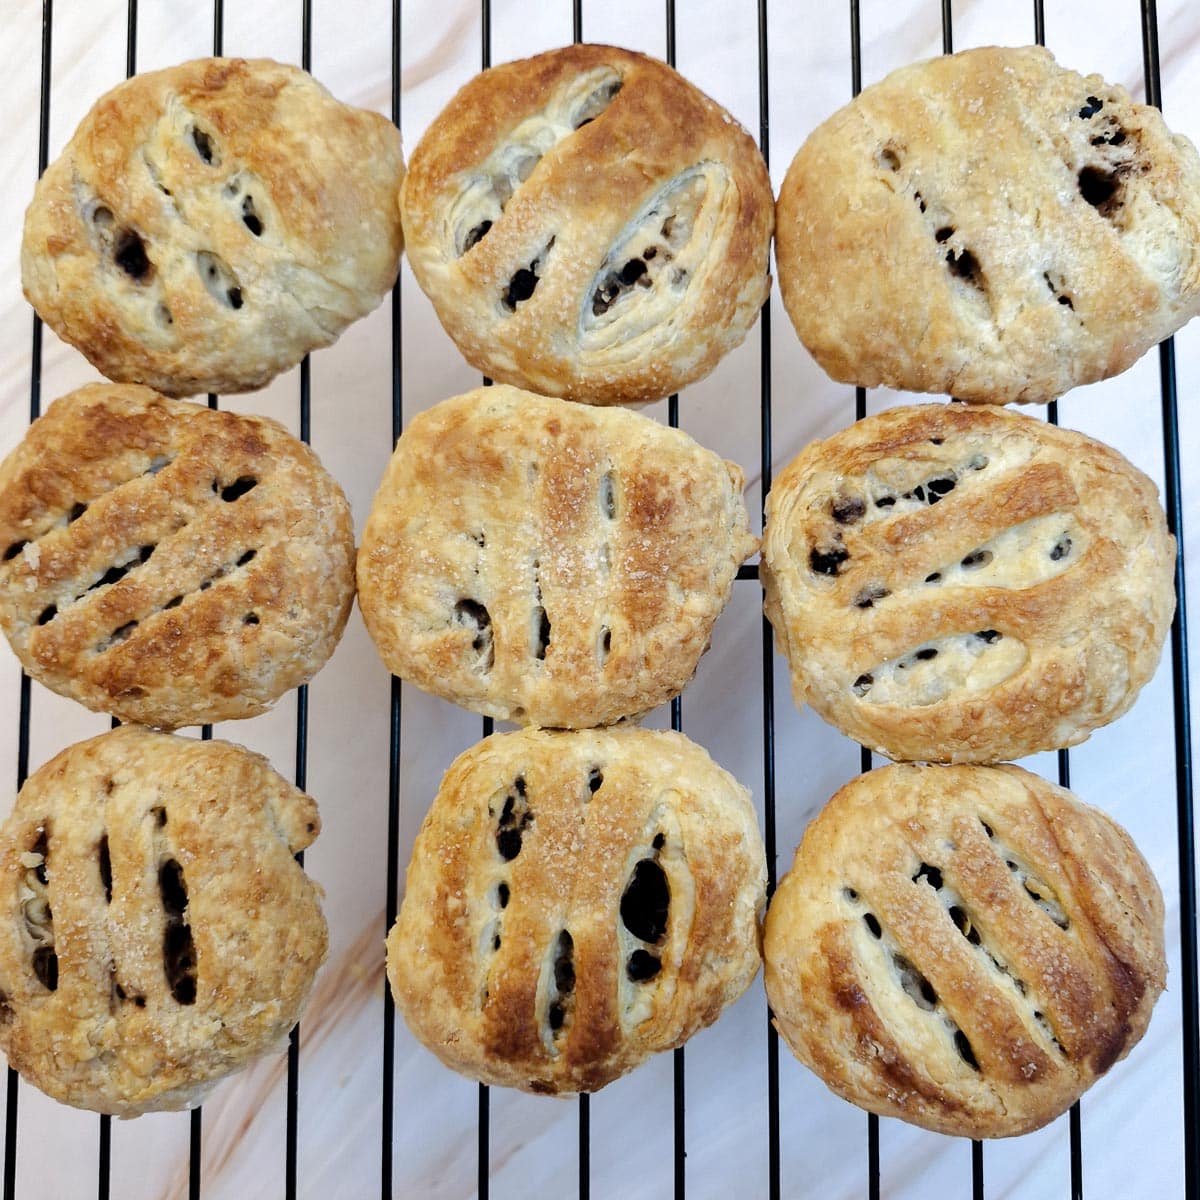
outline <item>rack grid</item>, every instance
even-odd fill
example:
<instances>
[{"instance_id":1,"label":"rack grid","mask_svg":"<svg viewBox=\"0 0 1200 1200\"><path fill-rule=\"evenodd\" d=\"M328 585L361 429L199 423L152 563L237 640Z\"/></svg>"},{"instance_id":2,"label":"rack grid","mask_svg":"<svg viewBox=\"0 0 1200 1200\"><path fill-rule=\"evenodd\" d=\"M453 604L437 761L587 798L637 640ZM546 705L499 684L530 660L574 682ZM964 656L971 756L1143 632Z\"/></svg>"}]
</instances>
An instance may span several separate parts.
<instances>
[{"instance_id":1,"label":"rack grid","mask_svg":"<svg viewBox=\"0 0 1200 1200\"><path fill-rule=\"evenodd\" d=\"M1168 993L1161 1003L1180 1005L1182 1047L1183 1183L1187 1200L1200 1198L1200 1025L1197 992L1196 850L1192 790L1191 727L1182 521L1184 501L1174 339L1158 347L1165 510L1180 549L1176 573L1178 604L1169 644L1174 738L1180 920L1178 997ZM395 1121L420 1118L413 1100L396 1096L396 1015L385 985L381 1053L378 1179L357 1179L343 1195L410 1196L393 1148ZM395 677L389 683L385 923L390 927L400 896L401 801L404 688ZM775 675L771 631L764 618L761 633L763 815L770 891L775 887L777 851ZM292 1035L287 1054L285 1154L278 1193L289 1198L308 1194L299 1168L298 1115L302 1081L299 1028ZM781 1175L780 1049L775 1031L763 1025L767 1070L767 1191L772 1199L792 1192ZM772 309L765 307L758 328L761 495L765 498L772 477ZM698 1132L687 1127L686 1048L673 1052L673 1195L682 1198L700 1182L688 1177L687 1140ZM37 171L40 176L48 163L55 0L41 0L41 44ZM745 18L756 23L760 150L770 162L769 27L773 5L759 0ZM1161 107L1159 24L1155 0L1137 0L1147 101ZM3 1200L16 1199L21 1089L11 1068L6 1081ZM391 435L394 443L404 425L401 285L391 293ZM476 1192L488 1198L491 1178L491 1092L479 1085L475 1126ZM33 704L30 679L21 675L17 700L16 784L19 788L29 772ZM859 0L848 0L846 27L849 75L846 99L860 91L863 83L862 26ZM577 1195L591 1195L591 1102L583 1095L577 1101ZM186 1196L195 1200L204 1194L204 1131L202 1109L191 1113ZM401 65L402 3L391 0L391 118L400 125L403 82ZM302 688L296 704L294 781L306 787L310 732L307 688ZM43 327L34 315L30 344L29 419L42 412ZM1084 1196L1082 1119L1076 1104L1069 1120L1070 1180L1064 1194ZM866 1190L872 1198L882 1195L879 1119L865 1118ZM111 1127L109 1118L99 1118L96 1194L103 1200L110 1195ZM313 0L297 0L301 66L312 69ZM299 371L299 433L306 442L311 438L311 376L307 358ZM126 0L126 76L136 72L139 23L138 0ZM971 1195L978 1200L987 1194L986 1148L976 1141L971 1146ZM491 0L482 0L479 11L481 68L490 65L492 50ZM584 40L588 12L604 0L569 0L574 41ZM675 66L677 17L675 0L665 0L665 59ZM212 0L212 53L224 49L225 0ZM1046 42L1044 0L1033 0L1028 30L1039 45ZM954 49L952 2L940 0L942 45L947 54ZM867 415L868 393L857 388L852 411L855 420ZM1069 787L1070 753L1057 754L1058 781ZM670 706L670 727L683 730L683 706L678 698ZM670 425L679 425L679 398L672 395L666 411ZM741 568L738 581L758 584L756 564ZM863 749L860 769L870 770L873 756ZM819 1181L811 1181L806 1194L822 1194ZM1051 404L1047 418L1058 420L1057 405Z\"/></svg>"}]
</instances>

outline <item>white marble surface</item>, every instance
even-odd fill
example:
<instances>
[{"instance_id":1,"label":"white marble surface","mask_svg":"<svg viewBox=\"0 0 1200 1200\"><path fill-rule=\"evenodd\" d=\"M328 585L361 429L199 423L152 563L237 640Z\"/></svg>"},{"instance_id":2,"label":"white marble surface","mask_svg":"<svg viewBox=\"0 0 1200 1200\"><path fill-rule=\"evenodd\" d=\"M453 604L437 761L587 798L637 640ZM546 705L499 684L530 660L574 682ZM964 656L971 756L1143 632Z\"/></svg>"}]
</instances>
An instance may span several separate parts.
<instances>
[{"instance_id":1,"label":"white marble surface","mask_svg":"<svg viewBox=\"0 0 1200 1200\"><path fill-rule=\"evenodd\" d=\"M297 1194L318 1199L380 1194L382 974L386 866L389 683L355 614L338 653L311 688L308 788L320 801L326 827L306 864L327 891L333 948L302 1029ZM1178 883L1170 668L1167 660L1132 712L1070 755L1074 790L1117 815L1142 847L1166 893L1171 982L1144 1042L1083 1100L1084 1191L1090 1200L1183 1195ZM760 983L686 1050L686 1183L692 1197L765 1197L768 1188L767 1049L764 996ZM31 316L19 293L20 220L36 175L41 3L4 0L0 220L0 453L15 445L29 416ZM347 490L360 528L390 449L391 325L387 305L312 360L312 441ZM396 1043L393 1196L454 1198L475 1193L477 1092L419 1048L400 1025ZM768 5L772 174L777 186L803 135L851 94L847 5L776 0ZM685 729L763 798L760 592L741 582L683 705ZM203 1112L203 1196L240 1200L284 1196L285 1064L281 1057L221 1086ZM665 1056L591 1100L591 1193L598 1197L661 1197L673 1192L672 1060ZM830 1094L783 1050L780 1060L782 1194L851 1198L867 1194L866 1117ZM492 1092L489 1189L495 1198L574 1194L578 1179L577 1104ZM480 61L481 19L476 0L412 0L403 6L403 130L409 146ZM124 75L127 13L123 0L57 0L53 28L50 152L53 157L94 98ZM757 26L750 0L678 0L677 65L756 132L758 127ZM779 862L785 867L808 818L858 767L858 748L791 703L778 662L775 690ZM59 1106L20 1085L15 1194L40 1200L92 1196L97 1187L98 1118ZM387 0L313 0L313 72L340 97L389 112L391 12ZM760 506L759 375L761 338L760 331L680 401L683 427L746 467L752 510ZM774 466L853 419L853 390L829 382L801 349L775 296L771 297ZM1072 392L1061 404L1061 421L1115 444L1157 480L1163 476L1157 354L1116 380ZM1135 0L1047 0L1047 41L1064 62L1143 90L1139 7ZM441 772L480 732L479 719L405 687L403 699L400 851L402 864ZM111 1195L126 1200L186 1195L189 1117L171 1113L113 1126ZM884 1120L880 1136L882 1193L890 1198L970 1196L971 1145ZM475 383L404 268L402 287L402 381L406 416ZM862 0L863 83L941 48L940 6L931 0ZM1034 1135L985 1147L987 1196L1062 1197L1070 1194L1067 1118ZM1159 0L1165 107L1171 124L1200 142L1200 4ZM213 26L210 0L141 0L136 61L142 70L209 53ZM300 0L227 0L225 51L300 61ZM571 3L495 0L491 52L497 63L571 40ZM665 54L665 6L628 0L583 0L583 35ZM1189 559L1198 563L1199 488L1187 474L1200 455L1192 397L1200 384L1200 322L1177 338ZM960 1L953 6L955 46L1033 41L1033 4ZM108 722L34 686L31 767ZM295 764L295 701L287 697L271 715L216 731L266 752L286 774ZM18 668L6 648L0 651L0 812L10 806L16 771ZM78 354L47 334L41 380L44 404L95 375ZM229 405L298 423L297 372ZM897 402L893 394L871 393L870 411ZM1054 756L1041 755L1032 766L1052 775Z\"/></svg>"}]
</instances>

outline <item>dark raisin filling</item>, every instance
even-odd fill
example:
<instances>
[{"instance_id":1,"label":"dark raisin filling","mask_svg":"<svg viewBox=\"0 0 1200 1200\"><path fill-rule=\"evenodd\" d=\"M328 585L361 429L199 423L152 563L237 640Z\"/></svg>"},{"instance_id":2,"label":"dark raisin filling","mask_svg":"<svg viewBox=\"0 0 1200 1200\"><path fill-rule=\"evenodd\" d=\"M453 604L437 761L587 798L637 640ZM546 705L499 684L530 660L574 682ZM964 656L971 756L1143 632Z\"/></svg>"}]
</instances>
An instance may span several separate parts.
<instances>
[{"instance_id":1,"label":"dark raisin filling","mask_svg":"<svg viewBox=\"0 0 1200 1200\"><path fill-rule=\"evenodd\" d=\"M220 489L220 497L223 502L234 502L258 486L258 479L252 476L241 476L231 484Z\"/></svg>"},{"instance_id":2,"label":"dark raisin filling","mask_svg":"<svg viewBox=\"0 0 1200 1200\"><path fill-rule=\"evenodd\" d=\"M135 231L126 229L119 234L114 249L114 260L118 266L135 281L144 282L152 272L152 265L147 255L143 241Z\"/></svg>"},{"instance_id":3,"label":"dark raisin filling","mask_svg":"<svg viewBox=\"0 0 1200 1200\"><path fill-rule=\"evenodd\" d=\"M834 546L827 549L814 548L810 553L810 568L814 573L830 576L837 576L841 566L849 557L849 553L843 546Z\"/></svg>"},{"instance_id":4,"label":"dark raisin filling","mask_svg":"<svg viewBox=\"0 0 1200 1200\"><path fill-rule=\"evenodd\" d=\"M839 497L831 503L831 516L840 524L850 524L856 522L865 514L866 508L865 501L860 497Z\"/></svg>"},{"instance_id":5,"label":"dark raisin filling","mask_svg":"<svg viewBox=\"0 0 1200 1200\"><path fill-rule=\"evenodd\" d=\"M513 791L506 796L504 806L498 823L496 837L498 852L505 861L511 861L517 857L521 851L524 832L533 820L533 815L526 802L525 780L519 777L514 783Z\"/></svg>"},{"instance_id":6,"label":"dark raisin filling","mask_svg":"<svg viewBox=\"0 0 1200 1200\"><path fill-rule=\"evenodd\" d=\"M654 978L661 970L661 959L640 948L632 952L627 962L626 972L631 982L643 982Z\"/></svg>"},{"instance_id":7,"label":"dark raisin filling","mask_svg":"<svg viewBox=\"0 0 1200 1200\"><path fill-rule=\"evenodd\" d=\"M669 908L670 890L665 872L653 859L643 859L637 863L632 877L621 898L620 909L622 921L628 931L640 940L653 944L659 943L666 936Z\"/></svg>"}]
</instances>

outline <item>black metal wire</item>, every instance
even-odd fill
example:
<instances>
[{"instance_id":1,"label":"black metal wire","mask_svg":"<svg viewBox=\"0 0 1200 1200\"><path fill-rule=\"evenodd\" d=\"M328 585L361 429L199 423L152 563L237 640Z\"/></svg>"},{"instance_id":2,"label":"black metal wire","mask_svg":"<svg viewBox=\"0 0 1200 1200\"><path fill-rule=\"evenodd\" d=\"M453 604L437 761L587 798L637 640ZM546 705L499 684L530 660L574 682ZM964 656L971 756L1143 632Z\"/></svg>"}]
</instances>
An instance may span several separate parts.
<instances>
[{"instance_id":1,"label":"black metal wire","mask_svg":"<svg viewBox=\"0 0 1200 1200\"><path fill-rule=\"evenodd\" d=\"M587 1200L590 1196L590 1096L586 1093L581 1093L578 1099L578 1190L579 1200Z\"/></svg>"},{"instance_id":2,"label":"black metal wire","mask_svg":"<svg viewBox=\"0 0 1200 1200\"><path fill-rule=\"evenodd\" d=\"M867 1116L867 1167L869 1200L879 1200L880 1186L879 1118L870 1112ZM862 63L860 5L859 0L850 0L851 85L853 97L857 97L862 89ZM866 415L866 389L860 385L855 387L855 421L863 420ZM871 771L872 759L870 750L860 746L860 773Z\"/></svg>"},{"instance_id":3,"label":"black metal wire","mask_svg":"<svg viewBox=\"0 0 1200 1200\"><path fill-rule=\"evenodd\" d=\"M53 0L43 0L39 94L38 175L39 180L48 166ZM10 1065L6 1071L5 1152L3 1180L3 1200L14 1200L15 1194L19 1093L19 1077ZM19 685L17 743L16 785L19 792L28 777L30 750L31 680L22 670ZM42 322L35 312L32 322L29 418L32 423L41 413Z\"/></svg>"},{"instance_id":4,"label":"black metal wire","mask_svg":"<svg viewBox=\"0 0 1200 1200\"><path fill-rule=\"evenodd\" d=\"M286 1091L285 1159L285 1195L288 1200L294 1200L297 1193L298 1121L299 1112L300 1027L298 1023L289 1034ZM295 750L295 786L302 790L307 788L307 761L309 690L308 684L298 687ZM300 364L299 387L299 433L301 441L308 445L311 441L311 374L310 357L306 354ZM301 0L301 66L306 72L312 69L312 0ZM297 862L303 867L304 855L302 851L296 855Z\"/></svg>"},{"instance_id":5,"label":"black metal wire","mask_svg":"<svg viewBox=\"0 0 1200 1200\"><path fill-rule=\"evenodd\" d=\"M686 1195L686 1063L684 1046L673 1051L673 1151L674 1195L677 1200L683 1200ZM665 61L672 67L676 67L676 17L674 0L665 0ZM670 710L672 731L683 732L681 698L677 696L671 700ZM671 428L679 428L679 393L672 393L668 399L668 423Z\"/></svg>"},{"instance_id":6,"label":"black metal wire","mask_svg":"<svg viewBox=\"0 0 1200 1200\"><path fill-rule=\"evenodd\" d=\"M99 1122L98 1165L98 1179L97 1192L98 1200L109 1200L110 1192L111 1164L111 1116L101 1114Z\"/></svg>"},{"instance_id":7,"label":"black metal wire","mask_svg":"<svg viewBox=\"0 0 1200 1200\"><path fill-rule=\"evenodd\" d=\"M984 1200L984 1170L983 1143L977 1139L972 1141L972 1186L974 1200ZM953 53L953 29L952 0L942 0L941 13L943 53L948 54Z\"/></svg>"},{"instance_id":8,"label":"black metal wire","mask_svg":"<svg viewBox=\"0 0 1200 1200\"><path fill-rule=\"evenodd\" d=\"M190 1112L189 1139L189 1173L188 1194L189 1200L201 1200L202 1149L202 1126L203 1122L202 1109L198 1107Z\"/></svg>"},{"instance_id":9,"label":"black metal wire","mask_svg":"<svg viewBox=\"0 0 1200 1200\"><path fill-rule=\"evenodd\" d=\"M397 916L399 889L400 776L402 719L402 690L400 678L392 676L390 680L387 857L385 929L389 932ZM395 1046L395 1008L389 983L385 975L383 983L384 1007L382 1104L381 1119L381 1200L392 1198ZM403 427L402 333L402 284L398 277L391 296L391 369L392 445L398 441ZM391 119L398 129L401 121L402 76L402 25L400 0L392 0L391 79Z\"/></svg>"},{"instance_id":10,"label":"black metal wire","mask_svg":"<svg viewBox=\"0 0 1200 1200\"><path fill-rule=\"evenodd\" d=\"M98 1141L97 1186L98 1200L108 1200L111 1186L111 1116L102 1113L99 1117ZM131 78L137 71L137 39L138 7L137 0L127 0L126 64L125 69L126 79ZM113 715L111 725L114 729L120 726L120 720Z\"/></svg>"},{"instance_id":11,"label":"black metal wire","mask_svg":"<svg viewBox=\"0 0 1200 1200\"><path fill-rule=\"evenodd\" d=\"M136 71L138 4L137 0L127 0L127 34L126 65L126 78L132 77Z\"/></svg>"},{"instance_id":12,"label":"black metal wire","mask_svg":"<svg viewBox=\"0 0 1200 1200\"><path fill-rule=\"evenodd\" d=\"M478 1200L487 1200L489 1193L490 1089L486 1084L478 1083L477 1154L477 1192Z\"/></svg>"},{"instance_id":13,"label":"black metal wire","mask_svg":"<svg viewBox=\"0 0 1200 1200\"><path fill-rule=\"evenodd\" d=\"M764 846L766 856L768 901L773 894L777 880L777 852L775 754L773 631L764 615L761 621ZM771 310L768 302L760 312L760 516L765 525L766 499L772 485L772 397ZM767 1014L768 1187L769 1200L781 1200L781 1162L779 1041L768 1005ZM768 14L767 0L759 0L757 7L757 62L758 68L759 150L768 168L770 160L770 124Z\"/></svg>"},{"instance_id":14,"label":"black metal wire","mask_svg":"<svg viewBox=\"0 0 1200 1200\"><path fill-rule=\"evenodd\" d=\"M1165 505L1168 527L1178 542L1175 574L1176 608L1171 634L1174 710L1178 852L1179 860L1183 1099L1183 1137L1185 1189L1189 1199L1200 1195L1200 1141L1195 1134L1200 1120L1200 1001L1197 977L1197 892L1191 744L1191 731L1181 462L1178 429L1178 404L1173 337L1159 346L1159 356L1165 478ZM1143 56L1147 102L1161 109L1162 101L1157 9L1155 0L1141 0Z\"/></svg>"}]
</instances>

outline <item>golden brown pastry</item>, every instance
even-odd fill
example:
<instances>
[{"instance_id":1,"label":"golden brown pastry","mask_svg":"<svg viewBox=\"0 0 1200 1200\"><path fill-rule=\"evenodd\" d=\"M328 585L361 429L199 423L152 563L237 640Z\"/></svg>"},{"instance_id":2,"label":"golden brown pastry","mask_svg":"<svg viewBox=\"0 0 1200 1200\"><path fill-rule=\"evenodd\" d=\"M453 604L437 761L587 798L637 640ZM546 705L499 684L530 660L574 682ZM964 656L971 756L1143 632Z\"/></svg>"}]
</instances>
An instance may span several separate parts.
<instances>
[{"instance_id":1,"label":"golden brown pastry","mask_svg":"<svg viewBox=\"0 0 1200 1200\"><path fill-rule=\"evenodd\" d=\"M768 253L775 213L768 172L752 139L724 110L663 63L634 52L601 45L575 45L487 70L466 85L433 123L413 153L400 200L410 265L448 333L471 364L497 380L588 403L607 404L658 399L711 372L722 356L744 340L769 292Z\"/></svg>"},{"instance_id":2,"label":"golden brown pastry","mask_svg":"<svg viewBox=\"0 0 1200 1200\"><path fill-rule=\"evenodd\" d=\"M398 1007L415 1036L449 1067L481 1081L547 1094L596 1090L657 1052L679 1046L743 993L757 972L760 959L757 917L764 901L765 857L748 791L681 734L623 728L572 732L525 731L489 737L460 756L450 768L416 839L400 915L388 938L388 974Z\"/></svg>"},{"instance_id":3,"label":"golden brown pastry","mask_svg":"<svg viewBox=\"0 0 1200 1200\"><path fill-rule=\"evenodd\" d=\"M62 1103L125 1117L198 1105L219 1080L278 1047L295 1023L326 952L326 928L315 887L292 856L315 840L319 825L316 804L273 771L265 759L230 743L188 739L127 725L65 750L29 777L0 836L0 1047L26 1080Z\"/></svg>"},{"instance_id":4,"label":"golden brown pastry","mask_svg":"<svg viewBox=\"0 0 1200 1200\"><path fill-rule=\"evenodd\" d=\"M768 499L762 561L767 613L791 669L793 695L857 741L894 759L991 763L1077 743L1127 710L1155 669L1174 609L1174 548L1153 483L1115 451L1083 435L1007 411L954 405L893 408L810 446L779 475Z\"/></svg>"},{"instance_id":5,"label":"golden brown pastry","mask_svg":"<svg viewBox=\"0 0 1200 1200\"><path fill-rule=\"evenodd\" d=\"M1124 88L1061 68L1045 48L978 48L898 69L831 117L811 135L789 168L778 201L776 254L783 301L801 339L827 373L839 381L942 393L979 403L1048 401L1077 385L1117 374L1200 311L1200 157L1187 139L1170 133L1157 109L1132 102Z\"/></svg>"},{"instance_id":6,"label":"golden brown pastry","mask_svg":"<svg viewBox=\"0 0 1200 1200\"><path fill-rule=\"evenodd\" d=\"M169 399L135 385L97 384L79 389L52 404L0 467L0 624L27 673L55 691L123 720L167 728L256 715L323 667L340 638L353 598L354 543L349 507L341 490L311 450L273 421Z\"/></svg>"},{"instance_id":7,"label":"golden brown pastry","mask_svg":"<svg viewBox=\"0 0 1200 1200\"><path fill-rule=\"evenodd\" d=\"M979 1138L1010 1136L1036 1129L1058 1116L1141 1039L1166 978L1163 902L1156 880L1127 834L1109 817L1066 791L1016 767L944 767L900 765L869 772L842 788L807 830L791 870L780 883L765 921L765 984L778 1029L792 1049L835 1093L861 1107L948 1134Z\"/></svg>"},{"instance_id":8,"label":"golden brown pastry","mask_svg":"<svg viewBox=\"0 0 1200 1200\"><path fill-rule=\"evenodd\" d=\"M347 325L374 309L396 279L403 242L395 201L403 175L399 133L385 117L339 103L305 71L268 60L203 59L126 80L97 102L40 181L25 219L21 274L26 296L49 326L113 380L148 384L169 395L253 390L300 361L305 353L333 342Z\"/></svg>"},{"instance_id":9,"label":"golden brown pastry","mask_svg":"<svg viewBox=\"0 0 1200 1200\"><path fill-rule=\"evenodd\" d=\"M631 411L585 407L499 385L447 400L416 417L399 441L365 526L358 564L360 604L368 630L390 672L470 709L523 724L576 728L606 724L650 709L678 693L691 677L730 593L738 565L756 549L742 497L742 472L683 434Z\"/></svg>"}]
</instances>

